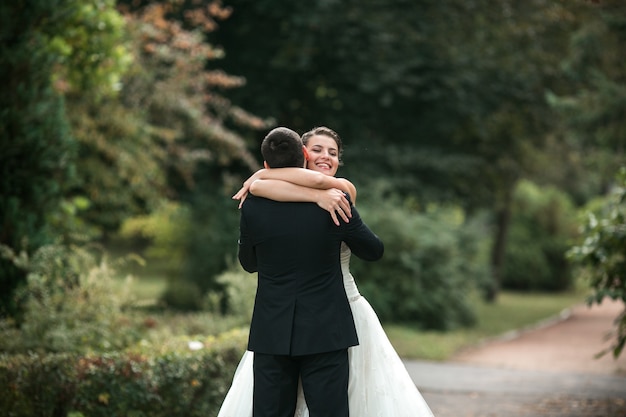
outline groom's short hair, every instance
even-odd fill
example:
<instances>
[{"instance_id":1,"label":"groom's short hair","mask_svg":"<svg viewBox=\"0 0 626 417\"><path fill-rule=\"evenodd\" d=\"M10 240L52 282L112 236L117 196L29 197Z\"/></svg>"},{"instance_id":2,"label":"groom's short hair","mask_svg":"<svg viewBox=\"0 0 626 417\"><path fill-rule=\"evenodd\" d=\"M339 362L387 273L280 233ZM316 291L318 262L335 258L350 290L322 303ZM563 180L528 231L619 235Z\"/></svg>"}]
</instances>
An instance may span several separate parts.
<instances>
[{"instance_id":1,"label":"groom's short hair","mask_svg":"<svg viewBox=\"0 0 626 417\"><path fill-rule=\"evenodd\" d=\"M262 155L265 161L270 168L298 167L301 168L304 166L304 155L302 147L302 141L299 135L293 130L283 127L277 127L269 132L264 139L261 145L261 149Z\"/></svg>"}]
</instances>

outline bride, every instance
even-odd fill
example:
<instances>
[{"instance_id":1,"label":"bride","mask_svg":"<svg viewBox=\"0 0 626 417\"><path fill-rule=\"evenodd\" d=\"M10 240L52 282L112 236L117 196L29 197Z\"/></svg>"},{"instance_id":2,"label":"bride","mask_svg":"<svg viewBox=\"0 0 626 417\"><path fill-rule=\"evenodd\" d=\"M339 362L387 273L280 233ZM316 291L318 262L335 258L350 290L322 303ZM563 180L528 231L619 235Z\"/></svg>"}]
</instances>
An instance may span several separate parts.
<instances>
[{"instance_id":1,"label":"bride","mask_svg":"<svg viewBox=\"0 0 626 417\"><path fill-rule=\"evenodd\" d=\"M349 349L350 372L348 389L350 414L359 417L433 417L431 410L414 384L404 365L388 339L376 314L366 299L360 295L353 277L349 271L350 249L342 243L341 262L344 285L351 307L360 344ZM349 221L350 209L342 192L348 192L352 202L356 202L356 189L348 180L334 177L341 163L342 141L336 132L326 127L317 127L302 135L303 144L308 150L307 169L285 168L258 171L244 183L243 188L232 197L243 202L249 191L255 195L279 201L301 201L314 202L331 213L333 220L338 223L337 213L345 221ZM232 383L217 417L252 417L253 369L253 352L246 351L237 368ZM308 417L309 413L303 393L299 388L298 399L295 417Z\"/></svg>"}]
</instances>

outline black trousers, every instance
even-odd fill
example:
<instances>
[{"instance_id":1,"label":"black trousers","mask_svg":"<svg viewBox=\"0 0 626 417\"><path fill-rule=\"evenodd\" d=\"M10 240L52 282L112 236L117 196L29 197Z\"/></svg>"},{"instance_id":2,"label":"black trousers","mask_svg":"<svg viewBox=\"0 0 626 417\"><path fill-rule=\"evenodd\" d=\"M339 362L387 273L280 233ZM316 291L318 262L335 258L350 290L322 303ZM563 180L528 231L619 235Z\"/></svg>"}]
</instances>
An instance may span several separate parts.
<instances>
[{"instance_id":1,"label":"black trousers","mask_svg":"<svg viewBox=\"0 0 626 417\"><path fill-rule=\"evenodd\" d=\"M348 400L348 388L349 366L347 349L332 352L300 356L288 356L254 353L254 365L253 417L293 417L296 405L298 385L300 378L309 411L311 417L349 417Z\"/></svg>"}]
</instances>

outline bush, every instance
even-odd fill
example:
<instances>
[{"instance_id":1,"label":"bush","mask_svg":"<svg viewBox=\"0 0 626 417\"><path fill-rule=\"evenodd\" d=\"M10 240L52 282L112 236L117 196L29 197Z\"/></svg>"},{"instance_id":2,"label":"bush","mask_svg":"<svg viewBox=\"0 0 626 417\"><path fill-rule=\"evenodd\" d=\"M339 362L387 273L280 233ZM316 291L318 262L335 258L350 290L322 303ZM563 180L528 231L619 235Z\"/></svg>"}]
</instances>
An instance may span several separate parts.
<instances>
[{"instance_id":1,"label":"bush","mask_svg":"<svg viewBox=\"0 0 626 417\"><path fill-rule=\"evenodd\" d=\"M226 301L226 310L227 314L240 319L242 323L249 323L252 316L255 300L257 285L257 278L256 274L251 274L245 271L240 266L234 267L218 276L216 281L225 287Z\"/></svg>"},{"instance_id":2,"label":"bush","mask_svg":"<svg viewBox=\"0 0 626 417\"><path fill-rule=\"evenodd\" d=\"M206 184L204 190L210 190L209 195L198 195L191 201L192 220L193 228L185 243L186 262L183 272L184 279L195 284L200 290L203 295L210 291L219 294L222 301L220 308L223 313L226 308L226 300L225 287L218 280L218 276L229 268L237 259L237 242L239 227L239 213L233 200L228 196L216 191L210 184Z\"/></svg>"},{"instance_id":3,"label":"bush","mask_svg":"<svg viewBox=\"0 0 626 417\"><path fill-rule=\"evenodd\" d=\"M246 331L230 331L218 337L210 337L194 341L202 348L194 350L188 338L173 339L162 345L140 345L125 352L83 356L66 354L0 356L0 386L5 387L0 400L0 414L9 417L62 416L70 415L77 416L103 417L116 416L120 417L133 416L168 417L178 415L205 417L216 416L222 401L229 387L236 367L245 348Z\"/></svg>"},{"instance_id":4,"label":"bush","mask_svg":"<svg viewBox=\"0 0 626 417\"><path fill-rule=\"evenodd\" d=\"M607 195L604 207L597 213L590 212L583 228L582 239L577 246L572 247L568 253L571 260L581 268L580 272L590 281L590 285L593 291L587 301L590 305L596 303L600 305L605 298L620 300L626 304L626 167L621 167L616 176L616 183L613 192ZM614 321L613 341L610 348L602 354L612 351L614 358L618 358L626 345L626 305Z\"/></svg>"},{"instance_id":5,"label":"bush","mask_svg":"<svg viewBox=\"0 0 626 417\"><path fill-rule=\"evenodd\" d=\"M571 241L576 235L576 214L572 202L566 194L552 187L541 187L526 181L521 181L515 191L513 203L511 224L507 244L502 276L502 288L517 290L536 290L561 291L570 288L573 282L571 267L566 258L566 253Z\"/></svg>"},{"instance_id":6,"label":"bush","mask_svg":"<svg viewBox=\"0 0 626 417\"><path fill-rule=\"evenodd\" d=\"M180 274L185 255L183 248L190 229L190 211L186 205L174 202L163 202L152 214L132 217L125 220L120 228L119 235L125 239L149 243L144 255L148 261L156 259L165 260L162 266L166 275Z\"/></svg>"},{"instance_id":7,"label":"bush","mask_svg":"<svg viewBox=\"0 0 626 417\"><path fill-rule=\"evenodd\" d=\"M218 276L229 268L230 264L236 259L239 214L232 200L226 196L218 195L207 197L202 195L186 203L166 203L149 216L140 216L127 220L121 228L120 235L127 239L140 239L149 243L146 253L147 260L162 259L167 260L164 271L167 278L167 287L161 299L167 306L182 311L202 311L205 307L206 295L210 294L219 300L218 305L210 306L222 313L226 312L227 295L224 285L218 281Z\"/></svg>"},{"instance_id":8,"label":"bush","mask_svg":"<svg viewBox=\"0 0 626 417\"><path fill-rule=\"evenodd\" d=\"M438 207L427 213L420 213L386 199L383 203L365 208L359 205L359 211L368 225L385 243L385 253L382 259L373 263L366 263L353 256L352 269L360 290L372 305L383 321L410 322L427 329L446 329L473 324L475 317L468 300L468 295L478 282L488 276L487 263L484 250L487 241L481 238L480 222L468 222L460 209Z\"/></svg>"},{"instance_id":9,"label":"bush","mask_svg":"<svg viewBox=\"0 0 626 417\"><path fill-rule=\"evenodd\" d=\"M37 355L33 354L9 356L11 355L0 355L0 384L3 388L3 392L0 396L0 414L7 417L56 416L66 416L71 408L71 402L76 382L76 374L75 367L76 357L70 354Z\"/></svg>"},{"instance_id":10,"label":"bush","mask_svg":"<svg viewBox=\"0 0 626 417\"><path fill-rule=\"evenodd\" d=\"M106 260L83 248L54 245L41 246L30 258L26 253L16 254L6 247L2 247L5 256L27 272L27 284L19 294L24 303L24 314L20 324L8 319L0 321L0 350L11 352L22 352L31 350L53 352L74 352L101 351L123 348L139 340L139 335L129 321L124 309L129 303L130 297L116 286L113 279L114 271Z\"/></svg>"},{"instance_id":11,"label":"bush","mask_svg":"<svg viewBox=\"0 0 626 417\"><path fill-rule=\"evenodd\" d=\"M167 287L162 295L160 300L168 307L182 312L187 311L202 311L204 298L199 287L194 283L179 277L175 278L170 277L167 282Z\"/></svg>"}]
</instances>

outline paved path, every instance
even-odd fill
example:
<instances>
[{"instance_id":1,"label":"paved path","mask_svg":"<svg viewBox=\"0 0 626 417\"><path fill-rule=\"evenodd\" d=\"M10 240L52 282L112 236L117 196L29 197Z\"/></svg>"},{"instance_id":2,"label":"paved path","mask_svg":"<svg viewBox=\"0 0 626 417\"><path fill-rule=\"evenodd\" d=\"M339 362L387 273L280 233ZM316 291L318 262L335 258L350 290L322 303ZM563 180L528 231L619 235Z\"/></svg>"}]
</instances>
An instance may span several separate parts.
<instances>
[{"instance_id":1,"label":"paved path","mask_svg":"<svg viewBox=\"0 0 626 417\"><path fill-rule=\"evenodd\" d=\"M626 417L626 353L616 360L609 356L594 360L594 355L608 346L603 338L611 328L612 322L624 306L620 303L609 303L605 301L601 306L588 307L584 305L574 307L560 316L533 329L509 334L472 349L461 352L446 363L419 361L405 361L406 366L436 417Z\"/></svg>"}]
</instances>

